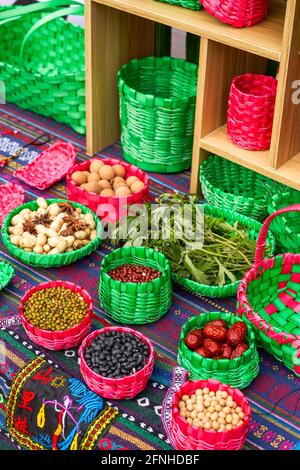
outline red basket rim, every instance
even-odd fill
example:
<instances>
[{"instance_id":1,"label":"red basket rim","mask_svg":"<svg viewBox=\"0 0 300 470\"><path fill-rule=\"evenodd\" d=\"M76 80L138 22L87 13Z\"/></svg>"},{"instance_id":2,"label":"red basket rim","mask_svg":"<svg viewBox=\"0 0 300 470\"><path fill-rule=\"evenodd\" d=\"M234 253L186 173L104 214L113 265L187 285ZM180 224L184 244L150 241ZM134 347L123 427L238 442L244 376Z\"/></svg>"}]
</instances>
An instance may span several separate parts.
<instances>
[{"instance_id":1,"label":"red basket rim","mask_svg":"<svg viewBox=\"0 0 300 470\"><path fill-rule=\"evenodd\" d=\"M39 334L42 336L47 335L51 336L54 335L59 336L53 340L57 339L58 341L60 336L72 335L72 334L77 332L86 322L92 318L93 301L89 293L83 288L79 286L74 283L67 281L57 280L55 281L48 281L37 285L27 291L21 299L19 307L19 312L23 325L32 332L34 329L34 335ZM88 306L88 310L87 313L80 323L68 329L64 330L58 330L54 331L48 330L44 330L34 326L28 321L24 315L23 310L23 306L26 301L32 296L32 294L38 291L57 286L72 290L74 290L70 288L74 288L83 298Z\"/></svg>"},{"instance_id":2,"label":"red basket rim","mask_svg":"<svg viewBox=\"0 0 300 470\"><path fill-rule=\"evenodd\" d=\"M154 359L154 348L152 343L146 336L139 332L131 328L118 326L114 326L112 327L105 327L101 329L95 330L88 335L83 341L79 348L78 354L81 361L88 371L93 377L98 379L100 378L108 383L119 383L128 378L135 378L145 372L145 369L149 367ZM140 338L149 348L150 353L147 361L144 367L136 372L132 374L119 378L109 378L96 373L88 366L84 358L84 351L90 344L94 338L108 331L112 331L113 330L124 332L129 332Z\"/></svg>"},{"instance_id":3,"label":"red basket rim","mask_svg":"<svg viewBox=\"0 0 300 470\"><path fill-rule=\"evenodd\" d=\"M23 204L25 199L24 188L20 185L14 182L6 182L0 184L0 193L4 190L7 195L9 195L10 199L10 205L5 207L5 210L0 204L0 226L7 215L15 208ZM16 204L13 203L16 202Z\"/></svg>"},{"instance_id":4,"label":"red basket rim","mask_svg":"<svg viewBox=\"0 0 300 470\"><path fill-rule=\"evenodd\" d=\"M106 203L110 201L115 202L122 201L130 203L134 200L139 196L149 191L150 181L149 176L143 171L139 168L126 162L116 159L107 158L103 159L99 158L94 158L77 164L72 167L67 174L67 184L72 185L73 189L76 189L77 193L83 195L88 194L90 198L92 197L93 202ZM91 161L95 161L98 160L102 162L111 166L116 164L120 165L124 167L126 171L132 170L137 172L141 180L144 184L144 188L136 193L125 196L110 196L108 197L89 192L77 185L72 181L71 176L75 171L83 171L90 167Z\"/></svg>"},{"instance_id":5,"label":"red basket rim","mask_svg":"<svg viewBox=\"0 0 300 470\"><path fill-rule=\"evenodd\" d=\"M194 437L199 433L202 435L201 440L205 439L205 437L216 436L220 437L220 440L227 439L231 439L233 435L238 433L242 434L247 428L249 424L251 415L251 409L246 397L241 390L237 389L213 379L209 379L205 380L186 381L174 394L172 402L172 419L176 421L181 429L187 428L190 432L188 433ZM238 402L236 399L237 404L242 408L245 415L243 422L241 425L231 430L218 431L201 429L188 424L179 414L178 403L181 396L185 394L190 395L191 392L199 388L207 388L211 389L212 385L220 387L217 390L227 391L229 395L238 397ZM197 439L201 439L197 436ZM187 391L186 389L191 389Z\"/></svg>"},{"instance_id":6,"label":"red basket rim","mask_svg":"<svg viewBox=\"0 0 300 470\"><path fill-rule=\"evenodd\" d=\"M268 75L247 73L248 74L245 74L239 75L233 78L231 86L240 94L240 95L252 97L257 98L255 99L261 98L265 98L270 96L274 96L276 95L277 87L277 80L273 77ZM250 77L257 80L261 79L263 85L271 87L270 88L270 92L267 92L263 94L257 95L253 93L242 91L238 85L239 85L239 81L244 79L248 77Z\"/></svg>"}]
</instances>

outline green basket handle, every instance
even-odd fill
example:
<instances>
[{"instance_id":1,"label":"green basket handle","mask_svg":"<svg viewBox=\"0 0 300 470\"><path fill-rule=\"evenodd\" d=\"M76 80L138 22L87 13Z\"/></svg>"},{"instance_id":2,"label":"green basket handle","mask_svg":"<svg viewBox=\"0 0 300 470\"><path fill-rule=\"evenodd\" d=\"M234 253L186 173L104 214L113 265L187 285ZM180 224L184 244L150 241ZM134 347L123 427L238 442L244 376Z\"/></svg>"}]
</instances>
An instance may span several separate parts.
<instances>
[{"instance_id":1,"label":"green basket handle","mask_svg":"<svg viewBox=\"0 0 300 470\"><path fill-rule=\"evenodd\" d=\"M46 11L54 9L58 7L69 6L73 4L84 6L77 0L50 0L45 2L27 5L27 6L8 7L7 10L0 12L0 26L8 21L12 21L18 19L24 15L41 11Z\"/></svg>"}]
</instances>

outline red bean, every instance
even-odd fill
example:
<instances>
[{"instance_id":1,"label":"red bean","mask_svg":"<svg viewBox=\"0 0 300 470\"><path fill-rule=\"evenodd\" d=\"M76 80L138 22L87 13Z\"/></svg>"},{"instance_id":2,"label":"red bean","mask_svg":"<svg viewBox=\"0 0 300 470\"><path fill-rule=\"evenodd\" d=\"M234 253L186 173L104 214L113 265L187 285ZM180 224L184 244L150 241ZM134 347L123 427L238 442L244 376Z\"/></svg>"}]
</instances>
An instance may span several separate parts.
<instances>
[{"instance_id":1,"label":"red bean","mask_svg":"<svg viewBox=\"0 0 300 470\"><path fill-rule=\"evenodd\" d=\"M109 276L118 281L123 282L130 282L139 283L150 282L156 278L161 276L161 272L148 266L124 264L108 272Z\"/></svg>"}]
</instances>

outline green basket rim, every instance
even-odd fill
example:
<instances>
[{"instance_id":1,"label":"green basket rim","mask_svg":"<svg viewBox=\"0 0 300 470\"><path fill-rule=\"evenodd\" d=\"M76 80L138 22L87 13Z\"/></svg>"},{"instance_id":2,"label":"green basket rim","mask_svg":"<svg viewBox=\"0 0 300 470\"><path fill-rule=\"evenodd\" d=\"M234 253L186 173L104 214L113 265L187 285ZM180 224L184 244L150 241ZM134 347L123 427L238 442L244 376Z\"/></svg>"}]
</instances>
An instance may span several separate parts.
<instances>
[{"instance_id":1,"label":"green basket rim","mask_svg":"<svg viewBox=\"0 0 300 470\"><path fill-rule=\"evenodd\" d=\"M172 277L176 282L193 292L210 297L228 297L236 294L238 286L239 286L241 279L233 283L229 283L222 286L214 286L202 284L196 281L187 278L179 277L180 276L172 272ZM231 211L227 209L218 208L217 206L212 206L205 203L204 206L204 212L211 216L215 216L225 219L228 223L232 223L231 220L235 222L237 221L244 226L248 233L251 228L256 230L258 235L262 226L260 222L252 218L237 212ZM270 248L270 255L274 253L276 243L273 234L269 232L267 238Z\"/></svg>"},{"instance_id":2,"label":"green basket rim","mask_svg":"<svg viewBox=\"0 0 300 470\"><path fill-rule=\"evenodd\" d=\"M10 224L11 219L25 208L36 209L38 206L35 200L30 201L19 206L12 210L5 218L2 225L1 234L3 243L8 250L15 257L27 264L42 267L57 267L66 265L65 261L67 258L67 264L71 264L81 258L88 255L97 249L101 241L102 225L99 219L95 213L87 207L81 204L66 199L50 198L45 198L48 204L57 203L68 203L77 208L81 208L83 213L92 213L96 226L96 230L97 234L96 238L87 245L79 249L72 252L51 255L47 254L39 254L25 251L13 244L10 240L10 236L8 232L8 228Z\"/></svg>"},{"instance_id":3,"label":"green basket rim","mask_svg":"<svg viewBox=\"0 0 300 470\"><path fill-rule=\"evenodd\" d=\"M0 290L4 289L9 283L11 280L14 274L15 270L13 266L9 263L5 261L1 260L0 261L0 271L4 276L3 275L3 279L0 283Z\"/></svg>"},{"instance_id":4,"label":"green basket rim","mask_svg":"<svg viewBox=\"0 0 300 470\"><path fill-rule=\"evenodd\" d=\"M287 191L273 195L268 206L268 211L270 215L278 210L283 207L286 207L290 205L295 204L295 202L290 202L290 198L292 198L294 193L287 190ZM295 233L290 230L289 225L288 218L287 220L286 214L281 214L279 219L272 220L272 224L273 230L277 232L276 227L276 222L281 224L281 228L280 235L283 230L287 234L291 236L295 239L300 242L300 233ZM299 194L299 203L300 201L300 192ZM280 219L282 223L279 222Z\"/></svg>"},{"instance_id":5,"label":"green basket rim","mask_svg":"<svg viewBox=\"0 0 300 470\"><path fill-rule=\"evenodd\" d=\"M169 262L164 254L151 248L145 247L120 247L112 251L103 257L101 264L100 271L100 276L110 281L112 288L126 285L131 286L138 286L143 285L158 286L169 276L171 272ZM165 263L164 267L160 266L161 269L159 269L162 275L156 278L149 282L145 283L123 282L111 278L105 269L106 268L105 264L108 263L107 268L109 268L110 264L110 258L112 258L114 254L119 254L123 253L123 256L120 256L119 261L120 259L121 264L127 264L126 259L126 251L129 255L133 249L137 251L143 252L154 253ZM146 262L148 260L142 260ZM135 264L139 264L138 262Z\"/></svg>"},{"instance_id":6,"label":"green basket rim","mask_svg":"<svg viewBox=\"0 0 300 470\"><path fill-rule=\"evenodd\" d=\"M196 101L196 95L186 98L166 98L158 97L152 94L144 93L138 91L126 84L126 73L132 71L130 70L138 68L139 65L144 65L144 64L155 67L158 65L167 64L173 64L182 69L190 73L194 73L197 76L198 65L180 58L176 58L168 56L164 57L156 57L152 56L140 59L133 59L128 63L123 65L118 72L118 87L121 94L130 99L134 98L137 101L144 106L149 107L160 107L170 109L178 108Z\"/></svg>"}]
</instances>

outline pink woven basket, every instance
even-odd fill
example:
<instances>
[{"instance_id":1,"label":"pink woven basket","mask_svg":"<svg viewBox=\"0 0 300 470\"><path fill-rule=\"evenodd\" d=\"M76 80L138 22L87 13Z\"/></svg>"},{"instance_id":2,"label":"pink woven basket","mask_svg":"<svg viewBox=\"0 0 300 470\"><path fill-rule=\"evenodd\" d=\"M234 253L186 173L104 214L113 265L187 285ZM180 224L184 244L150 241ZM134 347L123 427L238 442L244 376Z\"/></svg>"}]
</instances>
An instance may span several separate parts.
<instances>
[{"instance_id":1,"label":"pink woven basket","mask_svg":"<svg viewBox=\"0 0 300 470\"><path fill-rule=\"evenodd\" d=\"M80 365L80 370L84 380L91 390L105 398L118 399L129 399L133 398L140 392L145 389L153 371L154 363L154 349L152 344L149 339L139 332L129 328L115 326L117 327L107 327L100 330L93 331L88 337L86 337L79 349ZM150 353L148 360L144 368L129 376L117 379L111 378L107 378L96 373L89 368L84 358L84 351L97 336L111 330L122 332L132 333L148 345Z\"/></svg>"},{"instance_id":2,"label":"pink woven basket","mask_svg":"<svg viewBox=\"0 0 300 470\"><path fill-rule=\"evenodd\" d=\"M215 380L210 379L206 380L189 381L179 388L173 397L172 410L172 415L170 427L170 434L173 444L177 450L240 450L243 446L245 441L249 426L251 414L251 409L245 396L239 389L232 388ZM245 415L243 423L235 429L223 431L215 431L199 429L189 424L180 416L179 403L183 395L191 395L196 389L207 387L212 391L216 392L218 390L225 391L232 396L234 400L242 409Z\"/></svg>"},{"instance_id":3,"label":"pink woven basket","mask_svg":"<svg viewBox=\"0 0 300 470\"><path fill-rule=\"evenodd\" d=\"M76 151L73 144L59 141L52 145L47 149L45 150L30 163L24 167L15 171L13 176L17 177L28 184L38 189L43 190L51 186L65 177L68 172L75 163L76 159Z\"/></svg>"},{"instance_id":4,"label":"pink woven basket","mask_svg":"<svg viewBox=\"0 0 300 470\"><path fill-rule=\"evenodd\" d=\"M0 226L2 225L3 221L8 214L15 208L23 204L24 202L24 191L23 187L17 184L13 183L6 183L0 185Z\"/></svg>"},{"instance_id":5,"label":"pink woven basket","mask_svg":"<svg viewBox=\"0 0 300 470\"><path fill-rule=\"evenodd\" d=\"M19 307L19 313L25 330L30 339L35 343L50 350L61 350L71 348L80 344L84 337L88 335L92 325L93 300L87 291L79 286L67 281L58 280L56 281L51 281L39 284L28 291L26 293L21 300ZM77 325L69 329L61 331L51 331L39 329L28 322L24 315L23 306L25 303L35 292L52 287L64 287L80 294L88 305L88 311L84 319Z\"/></svg>"},{"instance_id":6,"label":"pink woven basket","mask_svg":"<svg viewBox=\"0 0 300 470\"><path fill-rule=\"evenodd\" d=\"M267 150L270 148L275 104L277 85L277 80L270 76L248 73L234 78L231 85L228 105L227 128L227 134L233 143L242 148L252 150Z\"/></svg>"},{"instance_id":7,"label":"pink woven basket","mask_svg":"<svg viewBox=\"0 0 300 470\"><path fill-rule=\"evenodd\" d=\"M84 171L88 170L92 161L97 160L95 159L76 164L69 172L67 176L67 189L68 199L85 205L95 212L102 220L104 216L107 220L114 222L126 214L127 205L137 204L149 200L149 189L150 183L148 175L137 167L126 162L115 159L108 159L102 160L108 165L113 165L117 164L121 165L126 169L125 178L132 176L138 177L145 185L143 189L137 193L129 195L128 197L104 197L97 194L88 192L75 184L71 179L71 175L76 171ZM114 208L115 214L110 214L106 215L106 205L112 205ZM107 212L109 212L109 206L107 208Z\"/></svg>"},{"instance_id":8,"label":"pink woven basket","mask_svg":"<svg viewBox=\"0 0 300 470\"><path fill-rule=\"evenodd\" d=\"M267 15L269 0L201 0L201 4L206 10L209 13L224 23L228 24L237 28L250 27L263 21Z\"/></svg>"}]
</instances>

